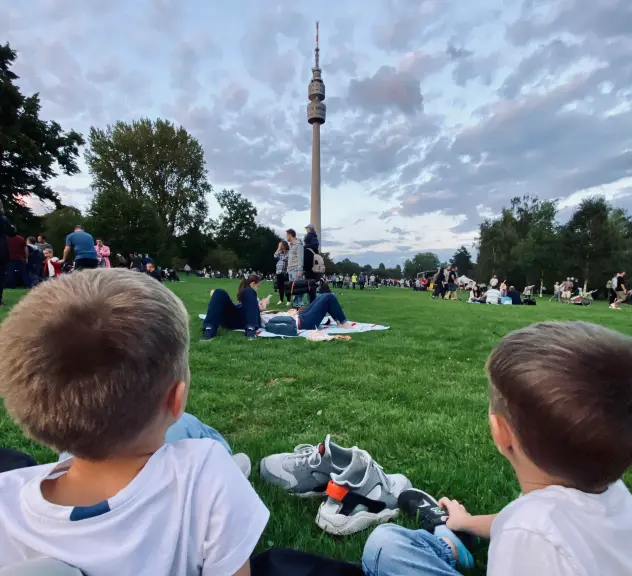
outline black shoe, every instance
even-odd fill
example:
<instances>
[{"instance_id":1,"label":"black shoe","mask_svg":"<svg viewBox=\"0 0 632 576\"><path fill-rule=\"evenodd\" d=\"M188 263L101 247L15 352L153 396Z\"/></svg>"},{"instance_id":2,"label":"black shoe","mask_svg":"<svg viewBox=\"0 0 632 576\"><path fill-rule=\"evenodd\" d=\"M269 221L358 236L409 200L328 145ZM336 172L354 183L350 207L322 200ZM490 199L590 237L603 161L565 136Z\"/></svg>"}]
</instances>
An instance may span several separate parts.
<instances>
[{"instance_id":1,"label":"black shoe","mask_svg":"<svg viewBox=\"0 0 632 576\"><path fill-rule=\"evenodd\" d=\"M247 327L245 333L246 338L249 340L253 340L256 338L257 334L257 329L253 327Z\"/></svg>"},{"instance_id":2,"label":"black shoe","mask_svg":"<svg viewBox=\"0 0 632 576\"><path fill-rule=\"evenodd\" d=\"M441 526L445 526L449 517L447 510L442 509L436 499L427 493L421 490L412 488L402 492L398 498L398 506L410 516L416 519L420 528L434 534L435 529ZM471 535L461 532L453 532L462 542L469 552L473 549L474 539Z\"/></svg>"},{"instance_id":3,"label":"black shoe","mask_svg":"<svg viewBox=\"0 0 632 576\"><path fill-rule=\"evenodd\" d=\"M217 334L218 330L218 326L208 326L210 327L203 328L202 334L200 338L200 341L209 341L215 338Z\"/></svg>"},{"instance_id":4,"label":"black shoe","mask_svg":"<svg viewBox=\"0 0 632 576\"><path fill-rule=\"evenodd\" d=\"M420 528L425 530L433 534L436 527L446 524L449 517L447 511L442 509L437 500L427 493L421 490L412 488L402 492L398 498L398 506L410 516L417 519Z\"/></svg>"}]
</instances>

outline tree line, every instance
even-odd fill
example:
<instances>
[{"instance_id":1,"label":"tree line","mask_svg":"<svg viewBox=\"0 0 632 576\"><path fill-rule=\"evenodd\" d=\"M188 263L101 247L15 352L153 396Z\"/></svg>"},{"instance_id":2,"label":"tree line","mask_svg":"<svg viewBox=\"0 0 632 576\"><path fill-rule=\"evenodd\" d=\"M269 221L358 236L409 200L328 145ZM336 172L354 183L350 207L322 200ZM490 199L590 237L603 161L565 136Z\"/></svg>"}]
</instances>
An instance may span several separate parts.
<instances>
[{"instance_id":1,"label":"tree line","mask_svg":"<svg viewBox=\"0 0 632 576\"><path fill-rule=\"evenodd\" d=\"M494 274L521 288L528 285L545 286L550 292L555 282L570 277L577 278L584 289L604 289L607 282L616 272L625 270L632 262L632 219L622 210L611 205L601 196L595 196L584 199L576 208L566 223L557 222L558 208L556 201L540 200L534 197L513 198L509 207L503 209L500 217L486 220L480 224L478 242L478 257L475 269L475 278L484 282Z\"/></svg>"}]
</instances>

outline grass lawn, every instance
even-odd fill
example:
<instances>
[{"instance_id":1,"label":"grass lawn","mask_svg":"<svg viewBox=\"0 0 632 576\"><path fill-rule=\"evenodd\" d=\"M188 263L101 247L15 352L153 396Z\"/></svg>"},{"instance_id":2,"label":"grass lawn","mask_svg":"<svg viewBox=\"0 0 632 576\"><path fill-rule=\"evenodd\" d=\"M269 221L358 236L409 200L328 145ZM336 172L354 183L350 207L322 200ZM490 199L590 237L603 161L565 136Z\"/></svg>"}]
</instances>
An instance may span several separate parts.
<instances>
[{"instance_id":1,"label":"grass lawn","mask_svg":"<svg viewBox=\"0 0 632 576\"><path fill-rule=\"evenodd\" d=\"M251 343L238 333L224 333L212 342L198 343L201 326L198 314L205 311L210 287L222 287L236 293L237 282L191 279L169 287L183 299L190 313L192 342L190 353L192 380L188 411L218 429L238 452L247 452L253 460L253 484L271 511L271 519L259 547L291 547L358 562L368 532L339 540L322 532L314 523L318 502L289 497L279 489L264 484L256 474L258 459L269 454L292 450L296 444L321 442L328 432L338 444L366 448L387 473L404 473L415 485L438 496L448 495L463 502L472 514L496 512L520 494L511 469L494 448L487 428L487 384L483 364L494 345L509 331L542 320L585 320L605 325L632 335L631 308L620 312L609 311L603 301L586 308L539 301L536 307L483 306L430 300L428 294L393 288L374 291L345 290L340 299L349 319L391 325L391 331L357 335L349 342L312 343L304 340L259 339ZM54 454L26 439L0 409L0 445L26 451L41 462L52 461ZM4 291L9 308L22 294L18 291ZM480 574L484 573L486 546L481 546L479 557ZM264 283L259 293L263 297L272 292L272 283ZM632 487L632 473L625 478Z\"/></svg>"}]
</instances>

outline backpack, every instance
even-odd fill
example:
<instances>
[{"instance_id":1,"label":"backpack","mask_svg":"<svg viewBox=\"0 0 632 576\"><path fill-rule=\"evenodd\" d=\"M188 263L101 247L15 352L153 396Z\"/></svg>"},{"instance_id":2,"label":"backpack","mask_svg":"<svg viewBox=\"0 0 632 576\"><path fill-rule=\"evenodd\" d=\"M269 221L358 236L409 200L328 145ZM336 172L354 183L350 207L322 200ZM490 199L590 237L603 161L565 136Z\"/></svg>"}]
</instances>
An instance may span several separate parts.
<instances>
[{"instance_id":1,"label":"backpack","mask_svg":"<svg viewBox=\"0 0 632 576\"><path fill-rule=\"evenodd\" d=\"M606 285L607 290L608 289L612 289L613 287L613 283L612 278L610 281L609 279Z\"/></svg>"},{"instance_id":2,"label":"backpack","mask_svg":"<svg viewBox=\"0 0 632 576\"><path fill-rule=\"evenodd\" d=\"M296 320L289 316L275 316L269 320L265 327L266 331L280 336L289 337L293 337L298 336L298 329Z\"/></svg>"},{"instance_id":3,"label":"backpack","mask_svg":"<svg viewBox=\"0 0 632 576\"><path fill-rule=\"evenodd\" d=\"M324 260L323 256L314 252L315 251L311 249L306 249L313 254L313 259L312 272L316 274L324 274L326 271Z\"/></svg>"}]
</instances>

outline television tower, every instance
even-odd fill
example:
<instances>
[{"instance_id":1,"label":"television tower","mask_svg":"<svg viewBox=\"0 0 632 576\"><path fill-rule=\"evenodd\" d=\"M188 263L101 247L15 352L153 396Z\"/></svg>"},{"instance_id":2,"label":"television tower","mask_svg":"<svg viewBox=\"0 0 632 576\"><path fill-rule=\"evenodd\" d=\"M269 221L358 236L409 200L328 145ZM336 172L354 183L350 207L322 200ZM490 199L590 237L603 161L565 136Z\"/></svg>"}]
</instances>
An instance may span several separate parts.
<instances>
[{"instance_id":1,"label":"television tower","mask_svg":"<svg viewBox=\"0 0 632 576\"><path fill-rule=\"evenodd\" d=\"M321 177L320 154L320 126L325 123L326 119L325 90L325 86L322 79L319 61L319 23L316 21L316 32L315 65L312 69L312 77L308 89L308 97L310 101L307 107L307 113L308 123L312 125L313 134L312 147L312 170L311 193L311 205L310 218L319 236L322 251L321 206Z\"/></svg>"}]
</instances>

